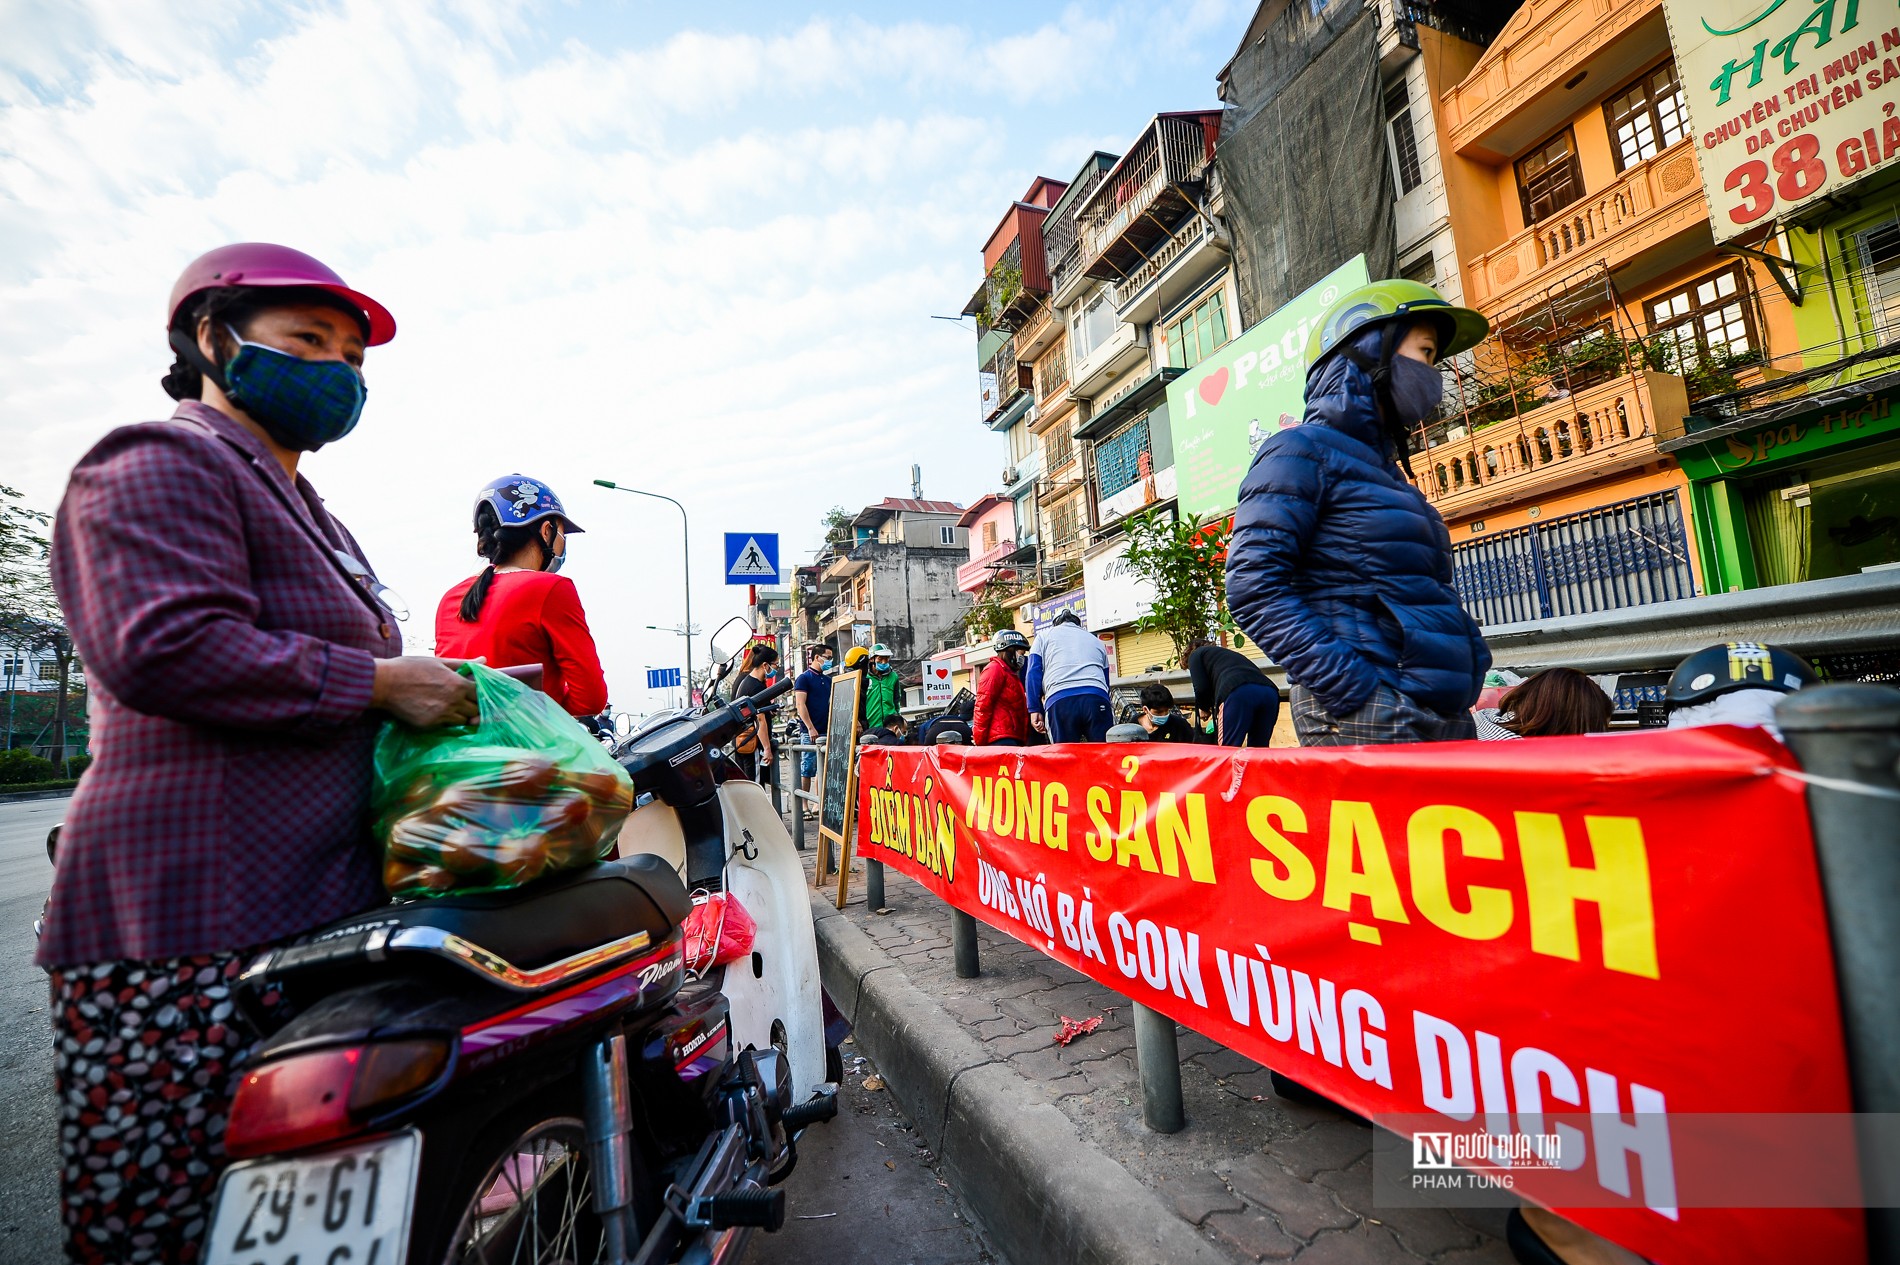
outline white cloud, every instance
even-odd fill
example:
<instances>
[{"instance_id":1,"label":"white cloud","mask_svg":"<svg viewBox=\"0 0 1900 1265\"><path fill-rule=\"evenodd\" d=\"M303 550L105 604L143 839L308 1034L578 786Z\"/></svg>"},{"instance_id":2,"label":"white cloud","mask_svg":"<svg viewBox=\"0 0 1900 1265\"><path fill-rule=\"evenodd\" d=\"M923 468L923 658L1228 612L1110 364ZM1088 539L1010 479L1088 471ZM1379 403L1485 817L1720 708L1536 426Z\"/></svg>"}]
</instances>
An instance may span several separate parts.
<instances>
[{"instance_id":1,"label":"white cloud","mask_svg":"<svg viewBox=\"0 0 1900 1265\"><path fill-rule=\"evenodd\" d=\"M546 9L499 0L337 1L284 10L236 0L199 0L188 23L155 0L0 3L0 341L0 437L8 481L51 505L73 460L112 425L164 414L163 296L188 258L225 240L281 240L313 252L393 308L401 333L369 357L370 403L358 434L309 460L306 471L417 614L407 632L426 647L435 596L475 566L467 520L475 488L517 469L552 481L590 531L575 542L572 569L593 615L618 702L638 706L640 666L677 661L676 640L643 628L680 619L677 521L671 508L591 488L595 476L646 485L685 501L693 513L696 615L710 630L738 601L716 584L718 531L782 531L788 558L816 544L823 509L907 491L909 465L923 464L926 494L967 501L987 489L1002 461L998 441L977 426L970 333L927 317L959 307L979 272L978 249L1002 208L1039 172L1066 179L1084 151L1056 163L1047 142L1208 100L1222 39L1203 50L1193 100L1090 99L1103 83L1135 74L1120 51L1147 37L1156 13L1074 9L1032 28L983 33L939 23L798 19L775 31L686 30L644 43L607 31L552 44L541 37ZM1182 8L1173 25L1204 21L1205 0Z\"/></svg>"}]
</instances>

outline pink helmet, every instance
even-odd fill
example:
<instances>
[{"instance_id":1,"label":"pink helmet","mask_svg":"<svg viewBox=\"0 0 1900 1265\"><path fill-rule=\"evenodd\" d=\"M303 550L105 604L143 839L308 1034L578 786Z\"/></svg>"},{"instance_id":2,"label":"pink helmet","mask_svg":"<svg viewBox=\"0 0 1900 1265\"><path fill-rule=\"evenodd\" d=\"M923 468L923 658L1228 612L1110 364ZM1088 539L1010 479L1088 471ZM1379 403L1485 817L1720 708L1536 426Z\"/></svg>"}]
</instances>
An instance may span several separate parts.
<instances>
[{"instance_id":1,"label":"pink helmet","mask_svg":"<svg viewBox=\"0 0 1900 1265\"><path fill-rule=\"evenodd\" d=\"M333 270L309 255L285 246L267 243L250 242L225 245L201 255L187 266L172 289L168 312L168 329L185 303L199 292L220 286L309 287L333 292L360 310L368 324L368 345L388 343L395 335L396 323L387 309L370 297L347 286Z\"/></svg>"}]
</instances>

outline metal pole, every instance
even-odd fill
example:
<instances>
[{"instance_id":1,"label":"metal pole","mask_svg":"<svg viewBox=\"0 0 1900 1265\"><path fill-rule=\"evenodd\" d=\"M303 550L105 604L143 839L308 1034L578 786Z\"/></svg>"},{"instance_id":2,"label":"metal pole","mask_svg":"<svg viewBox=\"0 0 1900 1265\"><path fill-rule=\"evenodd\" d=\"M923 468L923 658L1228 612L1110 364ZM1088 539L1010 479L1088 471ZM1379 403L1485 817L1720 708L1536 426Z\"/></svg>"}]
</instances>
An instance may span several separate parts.
<instances>
[{"instance_id":1,"label":"metal pole","mask_svg":"<svg viewBox=\"0 0 1900 1265\"><path fill-rule=\"evenodd\" d=\"M1807 786L1807 799L1829 923L1842 1010L1853 1104L1860 1120L1862 1184L1867 1200L1868 1261L1900 1261L1900 1178L1885 1147L1869 1144L1874 1113L1900 1113L1900 990L1894 967L1900 960L1900 772L1900 690L1878 685L1841 684L1810 688L1787 698L1776 708L1776 720L1806 773L1839 783Z\"/></svg>"},{"instance_id":2,"label":"metal pole","mask_svg":"<svg viewBox=\"0 0 1900 1265\"><path fill-rule=\"evenodd\" d=\"M885 875L883 862L866 859L866 898L867 908L874 912L885 907L884 879Z\"/></svg>"},{"instance_id":3,"label":"metal pole","mask_svg":"<svg viewBox=\"0 0 1900 1265\"><path fill-rule=\"evenodd\" d=\"M976 936L976 921L971 914L952 908L951 913L951 927L956 977L961 978L977 978L980 974Z\"/></svg>"},{"instance_id":4,"label":"metal pole","mask_svg":"<svg viewBox=\"0 0 1900 1265\"><path fill-rule=\"evenodd\" d=\"M1185 1114L1182 1096L1176 1024L1173 1019L1139 1003L1133 1003L1133 1013L1138 1071L1142 1092L1144 1122L1152 1131L1174 1134L1185 1127Z\"/></svg>"},{"instance_id":5,"label":"metal pole","mask_svg":"<svg viewBox=\"0 0 1900 1265\"><path fill-rule=\"evenodd\" d=\"M594 479L596 485L669 502L678 509L682 517L683 571L685 606L684 634L685 638L685 687L687 704L690 708L693 679L692 640L693 623L691 615L690 562L690 522L685 507L674 498L624 486L608 480Z\"/></svg>"}]
</instances>

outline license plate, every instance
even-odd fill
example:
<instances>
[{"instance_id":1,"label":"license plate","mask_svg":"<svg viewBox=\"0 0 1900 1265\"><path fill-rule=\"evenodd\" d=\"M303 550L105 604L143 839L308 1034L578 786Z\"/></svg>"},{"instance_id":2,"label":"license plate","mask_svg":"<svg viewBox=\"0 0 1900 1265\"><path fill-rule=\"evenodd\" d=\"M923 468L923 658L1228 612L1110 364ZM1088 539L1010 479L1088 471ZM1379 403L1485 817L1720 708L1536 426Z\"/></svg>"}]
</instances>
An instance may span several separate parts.
<instances>
[{"instance_id":1,"label":"license plate","mask_svg":"<svg viewBox=\"0 0 1900 1265\"><path fill-rule=\"evenodd\" d=\"M253 1160L232 1165L221 1178L206 1265L402 1265L406 1251L421 1136L412 1130L353 1146L295 1158Z\"/></svg>"}]
</instances>

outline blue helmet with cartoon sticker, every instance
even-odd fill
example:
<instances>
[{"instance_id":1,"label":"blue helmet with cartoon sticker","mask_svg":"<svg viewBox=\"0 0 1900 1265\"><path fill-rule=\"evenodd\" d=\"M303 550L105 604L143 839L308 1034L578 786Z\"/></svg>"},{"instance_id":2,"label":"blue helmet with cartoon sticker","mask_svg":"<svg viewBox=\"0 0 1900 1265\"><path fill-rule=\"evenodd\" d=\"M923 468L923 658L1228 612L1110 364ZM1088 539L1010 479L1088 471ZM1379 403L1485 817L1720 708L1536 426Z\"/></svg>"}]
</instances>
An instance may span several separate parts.
<instances>
[{"instance_id":1,"label":"blue helmet with cartoon sticker","mask_svg":"<svg viewBox=\"0 0 1900 1265\"><path fill-rule=\"evenodd\" d=\"M518 473L490 481L478 496L477 511L483 503L493 508L501 527L527 527L548 518L558 518L568 533L580 533L584 530L568 516L557 494L545 483Z\"/></svg>"}]
</instances>

